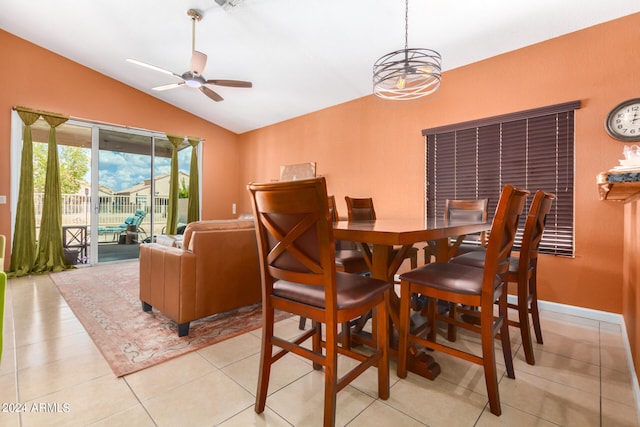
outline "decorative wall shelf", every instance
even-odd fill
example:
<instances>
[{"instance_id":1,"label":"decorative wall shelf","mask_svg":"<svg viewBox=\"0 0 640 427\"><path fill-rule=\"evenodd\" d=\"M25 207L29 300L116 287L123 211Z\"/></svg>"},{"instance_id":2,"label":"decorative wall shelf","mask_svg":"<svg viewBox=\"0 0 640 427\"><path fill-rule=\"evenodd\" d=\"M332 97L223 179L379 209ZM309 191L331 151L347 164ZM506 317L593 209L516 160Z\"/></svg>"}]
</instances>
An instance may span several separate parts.
<instances>
[{"instance_id":1,"label":"decorative wall shelf","mask_svg":"<svg viewBox=\"0 0 640 427\"><path fill-rule=\"evenodd\" d=\"M640 197L640 169L631 171L615 171L601 172L597 177L597 183L601 200L619 201L623 202L636 197Z\"/></svg>"}]
</instances>

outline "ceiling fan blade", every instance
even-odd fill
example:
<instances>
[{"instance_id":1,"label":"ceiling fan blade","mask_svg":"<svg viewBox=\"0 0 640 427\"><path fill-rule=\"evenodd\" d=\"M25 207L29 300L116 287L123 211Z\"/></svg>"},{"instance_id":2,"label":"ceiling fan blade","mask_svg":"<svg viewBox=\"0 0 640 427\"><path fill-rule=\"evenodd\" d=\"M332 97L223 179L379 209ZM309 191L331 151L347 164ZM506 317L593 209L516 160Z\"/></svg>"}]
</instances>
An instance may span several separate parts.
<instances>
[{"instance_id":1,"label":"ceiling fan blade","mask_svg":"<svg viewBox=\"0 0 640 427\"><path fill-rule=\"evenodd\" d=\"M219 94L205 86L200 86L200 91L213 100L217 102L222 101L223 99Z\"/></svg>"},{"instance_id":2,"label":"ceiling fan blade","mask_svg":"<svg viewBox=\"0 0 640 427\"><path fill-rule=\"evenodd\" d=\"M152 90L158 91L162 91L171 89L176 88L186 83L182 82L179 82L181 83L175 83L163 85L161 86L153 87Z\"/></svg>"},{"instance_id":3,"label":"ceiling fan blade","mask_svg":"<svg viewBox=\"0 0 640 427\"><path fill-rule=\"evenodd\" d=\"M202 74L206 66L207 59L207 55L201 52L194 50L192 54L190 65L190 70L193 74L198 75Z\"/></svg>"},{"instance_id":4,"label":"ceiling fan blade","mask_svg":"<svg viewBox=\"0 0 640 427\"><path fill-rule=\"evenodd\" d=\"M214 80L207 80L206 83L221 86L223 86L241 88L251 88L252 86L252 82L233 80L228 80L216 79Z\"/></svg>"},{"instance_id":5,"label":"ceiling fan blade","mask_svg":"<svg viewBox=\"0 0 640 427\"><path fill-rule=\"evenodd\" d=\"M175 76L181 78L181 76L170 71L161 68L156 66L132 59L128 58L127 61L136 65L137 65L151 69L162 73Z\"/></svg>"}]
</instances>

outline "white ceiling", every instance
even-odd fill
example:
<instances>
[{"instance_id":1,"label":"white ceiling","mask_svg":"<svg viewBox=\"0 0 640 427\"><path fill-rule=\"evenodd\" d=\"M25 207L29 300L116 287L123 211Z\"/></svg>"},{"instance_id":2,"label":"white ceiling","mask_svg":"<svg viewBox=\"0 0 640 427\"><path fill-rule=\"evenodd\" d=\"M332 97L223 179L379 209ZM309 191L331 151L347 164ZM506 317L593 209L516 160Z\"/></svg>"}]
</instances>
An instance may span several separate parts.
<instances>
[{"instance_id":1,"label":"white ceiling","mask_svg":"<svg viewBox=\"0 0 640 427\"><path fill-rule=\"evenodd\" d=\"M131 86L236 133L242 133L371 94L372 64L382 55L404 47L404 2L400 0L243 0L236 8L224 9L213 0L0 0L0 28ZM431 48L442 54L443 72L518 48L640 11L640 0L460 0L456 1L412 0L409 5L409 47ZM188 70L191 53L191 19L186 15L189 8L201 10L204 19L196 25L196 49L208 55L204 78L247 80L253 82L252 89L213 87L225 100L216 103L197 90L186 87L160 92L149 90L155 86L177 82L177 78L131 64L125 60L131 58L180 74ZM445 73L442 84L447 85Z\"/></svg>"}]
</instances>

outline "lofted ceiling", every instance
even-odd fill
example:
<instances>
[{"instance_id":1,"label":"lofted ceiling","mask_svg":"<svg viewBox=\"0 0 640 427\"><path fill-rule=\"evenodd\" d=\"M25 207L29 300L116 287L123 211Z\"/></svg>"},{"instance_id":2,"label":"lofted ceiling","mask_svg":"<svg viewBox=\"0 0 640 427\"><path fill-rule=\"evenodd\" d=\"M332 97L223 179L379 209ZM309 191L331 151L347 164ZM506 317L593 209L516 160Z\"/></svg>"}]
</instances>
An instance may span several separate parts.
<instances>
[{"instance_id":1,"label":"lofted ceiling","mask_svg":"<svg viewBox=\"0 0 640 427\"><path fill-rule=\"evenodd\" d=\"M372 94L372 64L382 55L404 47L405 5L403 0L243 0L234 8L223 8L214 0L32 0L26 1L0 0L0 28L236 133L242 133ZM446 71L490 57L640 11L640 0L483 0L461 0L455 1L411 0L409 4L409 47L432 48L442 55L443 87L447 84ZM196 49L209 56L203 75L208 79L229 79L252 81L253 89L213 87L225 100L215 103L199 91L185 86L163 92L151 91L151 87L180 82L177 78L125 61L131 58L180 74L189 69L192 43L192 22L186 11L192 8L199 10L204 17L196 26Z\"/></svg>"}]
</instances>

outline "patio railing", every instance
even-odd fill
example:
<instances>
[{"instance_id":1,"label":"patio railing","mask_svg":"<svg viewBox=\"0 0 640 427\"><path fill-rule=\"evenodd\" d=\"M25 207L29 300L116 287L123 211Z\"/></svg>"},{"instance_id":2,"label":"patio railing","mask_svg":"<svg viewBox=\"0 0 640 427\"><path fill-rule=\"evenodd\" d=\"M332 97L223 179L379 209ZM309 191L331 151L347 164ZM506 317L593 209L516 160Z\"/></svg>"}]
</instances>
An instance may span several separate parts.
<instances>
[{"instance_id":1,"label":"patio railing","mask_svg":"<svg viewBox=\"0 0 640 427\"><path fill-rule=\"evenodd\" d=\"M117 226L123 224L126 218L133 215L138 208L148 213L140 225L150 234L160 234L166 225L168 201L168 197L154 197L154 228L153 233L150 232L151 216L151 208L146 198L140 198L132 203L130 196L109 196L100 198L98 218L98 227ZM62 225L88 225L91 217L91 197L77 194L62 194ZM36 235L38 235L42 214L44 193L34 193L34 202L36 225Z\"/></svg>"}]
</instances>

